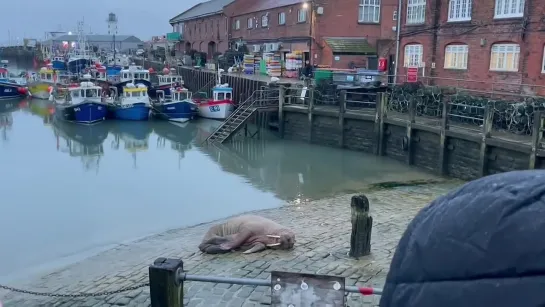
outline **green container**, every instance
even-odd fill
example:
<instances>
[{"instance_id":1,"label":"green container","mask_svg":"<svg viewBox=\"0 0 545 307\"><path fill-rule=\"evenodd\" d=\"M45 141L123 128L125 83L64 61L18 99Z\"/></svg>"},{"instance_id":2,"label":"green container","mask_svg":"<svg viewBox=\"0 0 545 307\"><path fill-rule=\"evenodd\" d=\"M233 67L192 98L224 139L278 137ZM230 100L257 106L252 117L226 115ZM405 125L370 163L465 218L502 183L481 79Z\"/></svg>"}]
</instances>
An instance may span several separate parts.
<instances>
[{"instance_id":1,"label":"green container","mask_svg":"<svg viewBox=\"0 0 545 307\"><path fill-rule=\"evenodd\" d=\"M316 81L318 81L326 79L332 80L332 77L333 73L331 70L327 70L319 69L314 72L314 77Z\"/></svg>"}]
</instances>

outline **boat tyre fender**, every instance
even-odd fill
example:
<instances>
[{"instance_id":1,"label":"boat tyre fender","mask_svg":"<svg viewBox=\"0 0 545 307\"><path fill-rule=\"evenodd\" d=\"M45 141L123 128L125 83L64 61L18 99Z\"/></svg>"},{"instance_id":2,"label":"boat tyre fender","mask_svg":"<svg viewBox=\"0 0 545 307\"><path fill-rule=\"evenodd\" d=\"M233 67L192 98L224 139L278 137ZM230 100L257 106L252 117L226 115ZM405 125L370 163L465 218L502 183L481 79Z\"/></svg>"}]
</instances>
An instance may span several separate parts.
<instances>
[{"instance_id":1,"label":"boat tyre fender","mask_svg":"<svg viewBox=\"0 0 545 307\"><path fill-rule=\"evenodd\" d=\"M402 140L402 147L403 151L407 151L408 149L408 144L409 140L407 136L404 136Z\"/></svg>"}]
</instances>

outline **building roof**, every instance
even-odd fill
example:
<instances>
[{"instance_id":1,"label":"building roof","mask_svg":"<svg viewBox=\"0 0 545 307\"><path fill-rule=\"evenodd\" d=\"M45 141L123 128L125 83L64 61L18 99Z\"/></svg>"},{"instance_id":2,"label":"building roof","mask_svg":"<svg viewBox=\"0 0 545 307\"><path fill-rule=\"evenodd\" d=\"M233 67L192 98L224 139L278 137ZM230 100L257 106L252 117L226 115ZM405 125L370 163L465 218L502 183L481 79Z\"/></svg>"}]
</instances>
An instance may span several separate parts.
<instances>
[{"instance_id":1,"label":"building roof","mask_svg":"<svg viewBox=\"0 0 545 307\"><path fill-rule=\"evenodd\" d=\"M233 2L235 0L211 0L204 2L200 3L192 7L178 15L169 20L171 24L184 21L198 18L218 14L223 11L223 7Z\"/></svg>"},{"instance_id":2,"label":"building roof","mask_svg":"<svg viewBox=\"0 0 545 307\"><path fill-rule=\"evenodd\" d=\"M305 2L308 0L257 0L259 1L254 1L246 6L242 7L241 9L236 11L234 15L237 16L243 15L256 12L259 12L281 7L293 5Z\"/></svg>"},{"instance_id":3,"label":"building roof","mask_svg":"<svg viewBox=\"0 0 545 307\"><path fill-rule=\"evenodd\" d=\"M369 55L376 54L376 49L371 46L368 42L366 38L350 37L325 37L324 40L330 47L333 53L356 54L364 54Z\"/></svg>"},{"instance_id":4,"label":"building roof","mask_svg":"<svg viewBox=\"0 0 545 307\"><path fill-rule=\"evenodd\" d=\"M109 42L113 41L113 35L86 35L86 39L88 43L99 42ZM119 42L133 42L137 43L142 42L140 39L132 35L116 35L115 40ZM50 39L54 42L67 41L78 41L78 35L64 35Z\"/></svg>"}]
</instances>

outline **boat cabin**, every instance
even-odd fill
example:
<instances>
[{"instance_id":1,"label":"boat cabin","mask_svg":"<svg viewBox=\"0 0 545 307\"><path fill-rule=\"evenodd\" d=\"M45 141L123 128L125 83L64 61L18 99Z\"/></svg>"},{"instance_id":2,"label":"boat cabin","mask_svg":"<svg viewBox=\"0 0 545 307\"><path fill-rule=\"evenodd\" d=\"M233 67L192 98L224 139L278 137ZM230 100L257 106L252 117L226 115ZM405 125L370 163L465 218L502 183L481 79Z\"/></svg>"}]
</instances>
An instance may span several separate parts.
<instances>
[{"instance_id":1,"label":"boat cabin","mask_svg":"<svg viewBox=\"0 0 545 307\"><path fill-rule=\"evenodd\" d=\"M73 103L77 103L85 101L101 102L102 98L101 97L102 88L98 86L94 85L94 83L85 81L80 83L80 85L75 87L69 87L68 89L69 95L67 95L67 100Z\"/></svg>"},{"instance_id":2,"label":"boat cabin","mask_svg":"<svg viewBox=\"0 0 545 307\"><path fill-rule=\"evenodd\" d=\"M189 90L185 88L179 88L175 91L171 91L172 100L175 101L182 101L191 99L191 92L187 91Z\"/></svg>"},{"instance_id":3,"label":"boat cabin","mask_svg":"<svg viewBox=\"0 0 545 307\"><path fill-rule=\"evenodd\" d=\"M0 80L6 81L9 77L9 71L5 68L0 68Z\"/></svg>"},{"instance_id":4,"label":"boat cabin","mask_svg":"<svg viewBox=\"0 0 545 307\"><path fill-rule=\"evenodd\" d=\"M233 97L233 89L230 87L216 87L214 88L213 89L213 95L212 99L215 101L221 101L228 100L232 101Z\"/></svg>"},{"instance_id":5,"label":"boat cabin","mask_svg":"<svg viewBox=\"0 0 545 307\"><path fill-rule=\"evenodd\" d=\"M144 98L148 96L147 92L147 88L145 85L139 84L136 87L134 84L130 83L126 85L128 86L123 87L123 90L122 97L127 98Z\"/></svg>"},{"instance_id":6,"label":"boat cabin","mask_svg":"<svg viewBox=\"0 0 545 307\"><path fill-rule=\"evenodd\" d=\"M65 62L65 61L64 57L58 56L54 57L53 57L52 61Z\"/></svg>"},{"instance_id":7,"label":"boat cabin","mask_svg":"<svg viewBox=\"0 0 545 307\"><path fill-rule=\"evenodd\" d=\"M150 75L149 71L145 69L141 66L132 65L125 69L121 70L120 75L120 81L122 82L134 80L136 79L150 81Z\"/></svg>"},{"instance_id":8,"label":"boat cabin","mask_svg":"<svg viewBox=\"0 0 545 307\"><path fill-rule=\"evenodd\" d=\"M56 83L55 72L54 70L43 67L38 73L38 80L48 83Z\"/></svg>"},{"instance_id":9,"label":"boat cabin","mask_svg":"<svg viewBox=\"0 0 545 307\"><path fill-rule=\"evenodd\" d=\"M178 83L179 85L183 85L183 81L181 76L173 75L159 75L158 78L159 85L175 84Z\"/></svg>"},{"instance_id":10,"label":"boat cabin","mask_svg":"<svg viewBox=\"0 0 545 307\"><path fill-rule=\"evenodd\" d=\"M93 70L90 72L92 76L95 80L106 81L107 81L107 77L106 68L104 67L97 67L97 68Z\"/></svg>"}]
</instances>

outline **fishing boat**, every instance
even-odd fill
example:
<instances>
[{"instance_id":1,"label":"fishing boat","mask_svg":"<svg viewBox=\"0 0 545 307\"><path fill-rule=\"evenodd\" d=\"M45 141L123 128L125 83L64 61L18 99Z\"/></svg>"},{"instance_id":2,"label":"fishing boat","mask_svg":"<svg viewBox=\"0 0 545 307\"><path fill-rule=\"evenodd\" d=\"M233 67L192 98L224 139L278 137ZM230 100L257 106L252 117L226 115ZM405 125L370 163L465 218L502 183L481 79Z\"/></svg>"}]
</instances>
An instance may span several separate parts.
<instances>
[{"instance_id":1,"label":"fishing boat","mask_svg":"<svg viewBox=\"0 0 545 307\"><path fill-rule=\"evenodd\" d=\"M57 118L64 120L84 124L91 124L105 120L107 113L107 104L103 101L102 92L102 88L89 81L82 81L81 83L69 86L64 96L53 97L56 104L56 109L55 113ZM89 75L84 75L83 80L90 80L91 76Z\"/></svg>"},{"instance_id":2,"label":"fishing boat","mask_svg":"<svg viewBox=\"0 0 545 307\"><path fill-rule=\"evenodd\" d=\"M56 87L66 87L67 81L68 81L66 77L60 77L57 72L57 71L52 68L52 64L50 64L46 67L42 67L35 75L35 79L29 82L28 86L31 96L40 99L49 99L53 92Z\"/></svg>"},{"instance_id":3,"label":"fishing boat","mask_svg":"<svg viewBox=\"0 0 545 307\"><path fill-rule=\"evenodd\" d=\"M112 89L114 93L112 96L114 97L112 101L108 103L108 110L111 118L122 120L148 120L150 112L150 99L147 92L147 87L142 84L135 85L134 83L128 83L123 88L123 93L119 96L115 93L117 88L113 87Z\"/></svg>"},{"instance_id":4,"label":"fishing boat","mask_svg":"<svg viewBox=\"0 0 545 307\"><path fill-rule=\"evenodd\" d=\"M62 56L56 56L52 58L51 63L53 69L56 70L62 70L62 71L66 70L67 66L67 62L65 58Z\"/></svg>"},{"instance_id":5,"label":"fishing boat","mask_svg":"<svg viewBox=\"0 0 545 307\"><path fill-rule=\"evenodd\" d=\"M117 88L119 96L123 93L123 89L128 83L139 84L144 84L148 89L151 85L150 78L150 72L141 66L135 65L134 63L129 66L120 70L119 77L119 82L114 84Z\"/></svg>"},{"instance_id":6,"label":"fishing boat","mask_svg":"<svg viewBox=\"0 0 545 307\"><path fill-rule=\"evenodd\" d=\"M78 41L75 47L68 55L67 65L67 69L70 73L74 73L78 74L84 72L85 70L93 65L95 61L98 61L98 58L92 56L92 50L88 47L85 34L83 28L84 27L83 22L78 22Z\"/></svg>"},{"instance_id":7,"label":"fishing boat","mask_svg":"<svg viewBox=\"0 0 545 307\"><path fill-rule=\"evenodd\" d=\"M86 170L98 170L99 163L101 158L104 154L103 144L107 137L108 137L110 126L105 123L91 126L81 125L74 123L56 119L52 123L54 133L56 137L56 146L57 150L68 154L73 157L79 157Z\"/></svg>"},{"instance_id":8,"label":"fishing boat","mask_svg":"<svg viewBox=\"0 0 545 307\"><path fill-rule=\"evenodd\" d=\"M197 106L191 99L191 93L186 89L180 87L176 89L171 89L171 96L167 98L161 90L157 91L158 99L152 103L152 114L157 118L170 121L184 123L196 117L198 111Z\"/></svg>"},{"instance_id":9,"label":"fishing boat","mask_svg":"<svg viewBox=\"0 0 545 307\"><path fill-rule=\"evenodd\" d=\"M206 93L197 93L193 99L198 107L198 116L206 118L224 120L230 116L234 110L233 93L233 89L226 84L221 84L221 71L218 69L218 76L217 85L212 90L212 97L208 98Z\"/></svg>"},{"instance_id":10,"label":"fishing boat","mask_svg":"<svg viewBox=\"0 0 545 307\"><path fill-rule=\"evenodd\" d=\"M8 69L4 67L0 67L0 99L11 99L20 97L24 97L28 95L28 90L24 86L19 84L13 80L11 80Z\"/></svg>"},{"instance_id":11,"label":"fishing boat","mask_svg":"<svg viewBox=\"0 0 545 307\"><path fill-rule=\"evenodd\" d=\"M151 86L148 91L149 96L153 99L157 98L156 92L161 89L167 97L171 95L170 88L176 88L184 86L183 78L179 75L177 75L174 68L170 69L167 68L163 69L163 74L157 75L157 83Z\"/></svg>"}]
</instances>

